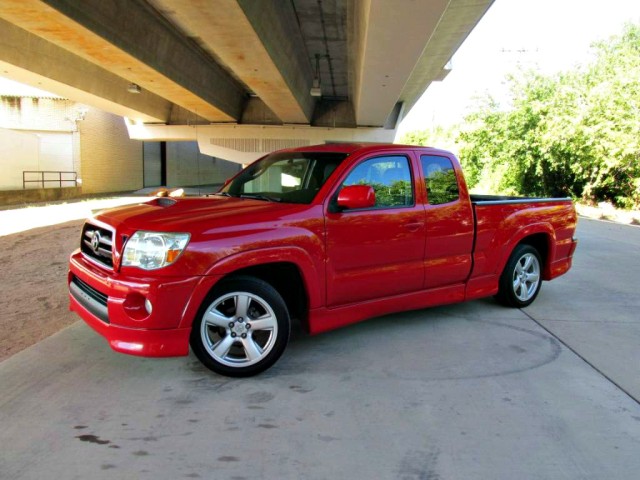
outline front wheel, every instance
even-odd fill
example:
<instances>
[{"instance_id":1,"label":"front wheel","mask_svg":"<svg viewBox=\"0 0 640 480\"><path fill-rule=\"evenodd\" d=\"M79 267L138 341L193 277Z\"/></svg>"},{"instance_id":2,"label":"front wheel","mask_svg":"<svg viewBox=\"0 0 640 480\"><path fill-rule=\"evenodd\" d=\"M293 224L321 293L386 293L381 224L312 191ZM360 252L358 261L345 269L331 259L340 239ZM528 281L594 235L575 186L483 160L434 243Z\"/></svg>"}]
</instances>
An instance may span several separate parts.
<instances>
[{"instance_id":1,"label":"front wheel","mask_svg":"<svg viewBox=\"0 0 640 480\"><path fill-rule=\"evenodd\" d=\"M507 306L518 308L523 308L531 304L537 296L540 290L542 281L541 274L541 258L539 252L533 246L522 244L516 247L508 261L500 278L499 285L499 290L496 298L502 303Z\"/></svg>"},{"instance_id":2,"label":"front wheel","mask_svg":"<svg viewBox=\"0 0 640 480\"><path fill-rule=\"evenodd\" d=\"M288 342L290 331L290 320L286 304L278 292L269 284L257 278L245 276L237 276L223 281L213 289L205 301L193 325L190 342L193 352L206 367L219 374L234 377L244 377L258 374L272 366L282 354Z\"/></svg>"}]
</instances>

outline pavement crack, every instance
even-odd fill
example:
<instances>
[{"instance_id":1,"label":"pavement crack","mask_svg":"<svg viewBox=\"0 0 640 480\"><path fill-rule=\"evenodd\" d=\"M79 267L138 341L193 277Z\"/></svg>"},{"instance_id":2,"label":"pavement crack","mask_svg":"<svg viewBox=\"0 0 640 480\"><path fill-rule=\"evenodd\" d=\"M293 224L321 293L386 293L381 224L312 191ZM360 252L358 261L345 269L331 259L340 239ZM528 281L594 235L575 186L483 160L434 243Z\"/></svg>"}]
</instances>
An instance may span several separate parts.
<instances>
[{"instance_id":1,"label":"pavement crack","mask_svg":"<svg viewBox=\"0 0 640 480\"><path fill-rule=\"evenodd\" d=\"M608 381L625 394L637 404L640 405L640 400L633 395L626 389L584 356L539 321L527 312L520 308L520 310L523 314L537 324L541 328L584 362Z\"/></svg>"}]
</instances>

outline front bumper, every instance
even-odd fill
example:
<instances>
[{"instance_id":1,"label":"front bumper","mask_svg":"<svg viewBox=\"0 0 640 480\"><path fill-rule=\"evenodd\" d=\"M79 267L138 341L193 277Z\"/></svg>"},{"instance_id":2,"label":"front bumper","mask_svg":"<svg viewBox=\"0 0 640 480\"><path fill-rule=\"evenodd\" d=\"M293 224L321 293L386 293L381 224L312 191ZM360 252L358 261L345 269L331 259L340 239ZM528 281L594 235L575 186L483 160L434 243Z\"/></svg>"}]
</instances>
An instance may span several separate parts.
<instances>
[{"instance_id":1,"label":"front bumper","mask_svg":"<svg viewBox=\"0 0 640 480\"><path fill-rule=\"evenodd\" d=\"M203 300L216 279L208 277L128 277L101 269L86 259L77 250L71 255L68 279L69 288L70 310L75 311L85 322L106 339L113 350L133 355L152 357L183 356L188 354L191 325ZM147 299L153 306L150 314L144 306Z\"/></svg>"},{"instance_id":2,"label":"front bumper","mask_svg":"<svg viewBox=\"0 0 640 480\"><path fill-rule=\"evenodd\" d=\"M189 345L190 328L159 330L148 330L127 328L105 323L96 317L82 305L70 293L70 309L74 311L91 327L106 339L110 347L115 351L132 355L147 357L159 357L182 356L188 355Z\"/></svg>"}]
</instances>

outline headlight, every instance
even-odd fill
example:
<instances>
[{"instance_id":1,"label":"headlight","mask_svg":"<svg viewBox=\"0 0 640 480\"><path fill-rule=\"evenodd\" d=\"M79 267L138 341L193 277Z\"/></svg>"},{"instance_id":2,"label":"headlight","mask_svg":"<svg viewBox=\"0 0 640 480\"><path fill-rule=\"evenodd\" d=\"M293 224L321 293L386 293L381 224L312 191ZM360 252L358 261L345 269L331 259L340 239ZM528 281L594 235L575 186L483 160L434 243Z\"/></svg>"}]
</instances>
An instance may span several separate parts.
<instances>
[{"instance_id":1,"label":"headlight","mask_svg":"<svg viewBox=\"0 0 640 480\"><path fill-rule=\"evenodd\" d=\"M189 241L190 237L189 233L171 233L142 231L138 231L127 241L123 256L122 266L133 266L148 270L158 269L172 264L180 255L185 248Z\"/></svg>"}]
</instances>

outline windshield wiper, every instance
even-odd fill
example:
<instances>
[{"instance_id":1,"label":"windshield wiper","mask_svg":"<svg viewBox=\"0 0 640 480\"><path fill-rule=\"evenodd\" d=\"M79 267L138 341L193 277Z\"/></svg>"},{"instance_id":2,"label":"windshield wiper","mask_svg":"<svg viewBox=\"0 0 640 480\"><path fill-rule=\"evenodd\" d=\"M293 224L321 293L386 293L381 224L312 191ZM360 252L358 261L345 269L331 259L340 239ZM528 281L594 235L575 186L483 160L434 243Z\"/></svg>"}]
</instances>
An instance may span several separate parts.
<instances>
[{"instance_id":1,"label":"windshield wiper","mask_svg":"<svg viewBox=\"0 0 640 480\"><path fill-rule=\"evenodd\" d=\"M261 194L242 194L241 193L240 198L245 198L261 200L273 202L280 202L283 200L282 199L265 195Z\"/></svg>"},{"instance_id":2,"label":"windshield wiper","mask_svg":"<svg viewBox=\"0 0 640 480\"><path fill-rule=\"evenodd\" d=\"M217 192L212 194L212 195L221 196L232 197L234 196L227 192Z\"/></svg>"}]
</instances>

